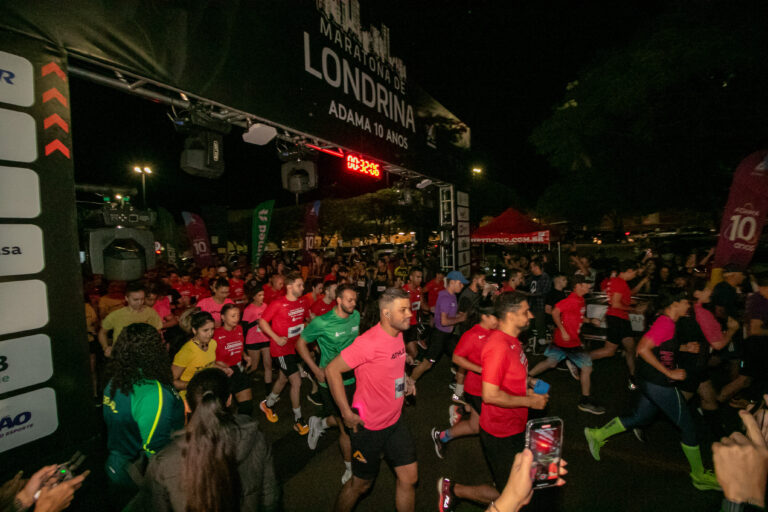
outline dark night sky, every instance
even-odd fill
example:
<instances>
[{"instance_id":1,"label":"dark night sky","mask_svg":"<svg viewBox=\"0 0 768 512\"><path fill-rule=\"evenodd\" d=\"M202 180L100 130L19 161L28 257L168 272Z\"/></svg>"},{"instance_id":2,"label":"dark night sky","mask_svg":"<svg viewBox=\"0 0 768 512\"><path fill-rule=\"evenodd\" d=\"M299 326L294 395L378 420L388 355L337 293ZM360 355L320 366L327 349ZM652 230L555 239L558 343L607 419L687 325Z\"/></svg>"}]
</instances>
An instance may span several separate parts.
<instances>
[{"instance_id":1,"label":"dark night sky","mask_svg":"<svg viewBox=\"0 0 768 512\"><path fill-rule=\"evenodd\" d=\"M470 126L472 133L472 159L485 168L488 177L514 188L531 206L554 175L542 157L536 155L527 137L563 97L566 83L577 78L579 71L601 55L629 40L662 10L660 1L572 2L565 0L526 2L465 0L440 2L397 0L364 4L368 15L390 25L393 52L404 57L410 78ZM224 140L227 171L222 179L214 181L191 177L179 170L178 159L185 136L175 133L166 115L169 108L72 78L74 145L77 179L84 183L140 184L130 170L134 162L150 162L157 171L148 184L151 205L160 203L176 211L212 203L244 208L273 197L281 204L292 204L292 196L279 188L279 163L273 144L263 147L243 144L238 127ZM353 177L339 169L341 161L332 157L320 158L321 189L301 197L302 201L324 197L344 197L373 190L384 183Z\"/></svg>"}]
</instances>

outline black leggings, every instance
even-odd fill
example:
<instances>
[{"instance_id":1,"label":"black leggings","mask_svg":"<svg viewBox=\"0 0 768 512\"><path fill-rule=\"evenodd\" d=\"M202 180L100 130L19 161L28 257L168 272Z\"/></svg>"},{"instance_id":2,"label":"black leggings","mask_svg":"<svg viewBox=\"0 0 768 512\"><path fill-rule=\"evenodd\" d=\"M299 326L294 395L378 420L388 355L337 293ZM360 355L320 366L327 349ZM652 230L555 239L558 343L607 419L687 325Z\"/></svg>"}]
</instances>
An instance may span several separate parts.
<instances>
[{"instance_id":1,"label":"black leggings","mask_svg":"<svg viewBox=\"0 0 768 512\"><path fill-rule=\"evenodd\" d=\"M698 445L696 430L685 400L677 388L669 386L663 386L638 379L638 385L641 392L638 402L632 415L627 417L620 417L621 422L627 430L646 425L651 422L660 409L681 431L682 443L689 446L694 446Z\"/></svg>"}]
</instances>

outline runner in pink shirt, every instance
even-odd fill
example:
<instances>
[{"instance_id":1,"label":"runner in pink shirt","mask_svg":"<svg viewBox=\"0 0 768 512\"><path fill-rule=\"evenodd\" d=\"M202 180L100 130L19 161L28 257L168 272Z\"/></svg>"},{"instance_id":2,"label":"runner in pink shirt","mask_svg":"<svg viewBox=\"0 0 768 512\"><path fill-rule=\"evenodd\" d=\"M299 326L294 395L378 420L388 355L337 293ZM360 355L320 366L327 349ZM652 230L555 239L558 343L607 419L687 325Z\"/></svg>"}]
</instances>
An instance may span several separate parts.
<instances>
[{"instance_id":1,"label":"runner in pink shirt","mask_svg":"<svg viewBox=\"0 0 768 512\"><path fill-rule=\"evenodd\" d=\"M378 474L381 454L395 470L397 479L396 502L398 512L413 511L415 506L415 486L418 479L415 446L411 435L401 418L404 396L416 393L414 383L405 373L406 352L402 333L410 327L411 308L409 294L401 289L387 288L379 299L380 322L360 336L326 367L326 380L347 427L351 429L352 469L353 477L342 488L336 500L336 512L351 511L363 493L369 490ZM342 373L355 371L356 389L351 406L345 396Z\"/></svg>"}]
</instances>

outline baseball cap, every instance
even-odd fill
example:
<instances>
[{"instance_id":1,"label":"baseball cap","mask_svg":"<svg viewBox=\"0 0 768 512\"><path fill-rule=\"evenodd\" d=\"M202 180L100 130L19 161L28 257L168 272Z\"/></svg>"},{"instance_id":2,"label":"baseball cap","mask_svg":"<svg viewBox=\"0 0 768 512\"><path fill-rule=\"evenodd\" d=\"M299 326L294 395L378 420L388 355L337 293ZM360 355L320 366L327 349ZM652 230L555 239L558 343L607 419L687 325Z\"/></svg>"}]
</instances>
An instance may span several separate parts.
<instances>
[{"instance_id":1,"label":"baseball cap","mask_svg":"<svg viewBox=\"0 0 768 512\"><path fill-rule=\"evenodd\" d=\"M460 282L465 285L470 283L469 282L460 271L458 271L454 270L447 273L446 278L448 280L456 280Z\"/></svg>"}]
</instances>

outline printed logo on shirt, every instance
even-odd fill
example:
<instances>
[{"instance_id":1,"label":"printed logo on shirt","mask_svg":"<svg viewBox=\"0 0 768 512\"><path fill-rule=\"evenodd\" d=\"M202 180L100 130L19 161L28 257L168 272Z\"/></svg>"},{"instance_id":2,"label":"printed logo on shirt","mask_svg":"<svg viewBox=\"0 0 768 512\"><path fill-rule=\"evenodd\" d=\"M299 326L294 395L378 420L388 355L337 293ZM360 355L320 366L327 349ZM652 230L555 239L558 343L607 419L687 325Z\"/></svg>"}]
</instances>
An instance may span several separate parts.
<instances>
[{"instance_id":1,"label":"printed logo on shirt","mask_svg":"<svg viewBox=\"0 0 768 512\"><path fill-rule=\"evenodd\" d=\"M340 332L335 332L335 337L338 337L343 335L347 333L344 331Z\"/></svg>"},{"instance_id":2,"label":"printed logo on shirt","mask_svg":"<svg viewBox=\"0 0 768 512\"><path fill-rule=\"evenodd\" d=\"M395 359L401 356L404 356L406 352L405 348L402 348L402 349L392 354L391 359Z\"/></svg>"},{"instance_id":3,"label":"printed logo on shirt","mask_svg":"<svg viewBox=\"0 0 768 512\"><path fill-rule=\"evenodd\" d=\"M358 332L359 330L359 326L354 326L351 328L351 332Z\"/></svg>"},{"instance_id":4,"label":"printed logo on shirt","mask_svg":"<svg viewBox=\"0 0 768 512\"><path fill-rule=\"evenodd\" d=\"M412 311L416 311L420 308L421 304L420 301L416 301L412 303L411 306Z\"/></svg>"},{"instance_id":5,"label":"printed logo on shirt","mask_svg":"<svg viewBox=\"0 0 768 512\"><path fill-rule=\"evenodd\" d=\"M359 450L357 450L353 453L352 457L362 463L367 463L367 461L364 456L363 456Z\"/></svg>"}]
</instances>

